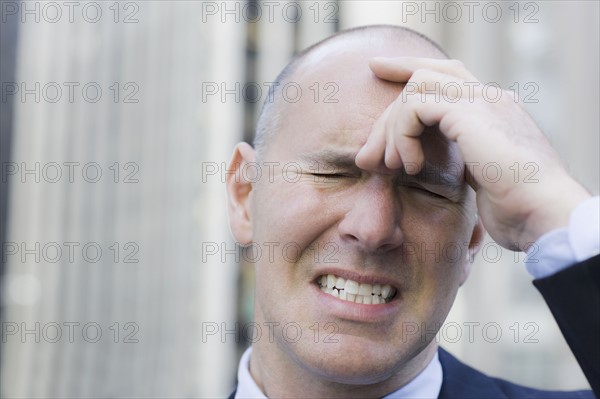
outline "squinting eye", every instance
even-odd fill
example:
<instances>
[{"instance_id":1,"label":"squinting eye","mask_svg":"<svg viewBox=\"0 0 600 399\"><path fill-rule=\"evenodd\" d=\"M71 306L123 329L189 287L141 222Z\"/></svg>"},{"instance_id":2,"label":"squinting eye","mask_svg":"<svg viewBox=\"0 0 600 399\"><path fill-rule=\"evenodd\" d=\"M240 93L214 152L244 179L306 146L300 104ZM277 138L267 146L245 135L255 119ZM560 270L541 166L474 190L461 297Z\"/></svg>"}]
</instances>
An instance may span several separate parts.
<instances>
[{"instance_id":1,"label":"squinting eye","mask_svg":"<svg viewBox=\"0 0 600 399\"><path fill-rule=\"evenodd\" d=\"M412 186L407 186L407 188L413 189L420 194L428 196L433 198L440 199L446 199L448 198L440 194L438 194L423 187L410 185Z\"/></svg>"},{"instance_id":2,"label":"squinting eye","mask_svg":"<svg viewBox=\"0 0 600 399\"><path fill-rule=\"evenodd\" d=\"M349 175L337 173L312 173L313 178L314 182L330 182L333 180L337 180L350 177Z\"/></svg>"},{"instance_id":3,"label":"squinting eye","mask_svg":"<svg viewBox=\"0 0 600 399\"><path fill-rule=\"evenodd\" d=\"M333 174L329 174L313 173L312 175L316 177L327 178L337 178L350 177L349 175L341 174L336 174L338 173Z\"/></svg>"}]
</instances>

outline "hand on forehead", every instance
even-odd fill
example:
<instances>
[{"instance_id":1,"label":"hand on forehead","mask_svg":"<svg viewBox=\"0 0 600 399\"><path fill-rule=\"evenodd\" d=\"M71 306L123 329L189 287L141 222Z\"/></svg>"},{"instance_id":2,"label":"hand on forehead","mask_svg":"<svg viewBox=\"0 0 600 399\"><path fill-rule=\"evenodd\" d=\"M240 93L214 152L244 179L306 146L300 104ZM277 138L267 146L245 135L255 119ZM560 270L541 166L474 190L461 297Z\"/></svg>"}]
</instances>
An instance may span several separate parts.
<instances>
[{"instance_id":1,"label":"hand on forehead","mask_svg":"<svg viewBox=\"0 0 600 399\"><path fill-rule=\"evenodd\" d=\"M282 100L277 105L280 123L277 133L280 138L278 147L288 153L288 159L294 157L292 153L324 151L356 154L367 140L374 123L391 103L398 98L405 84L387 81L376 77L369 65L373 58L379 56L442 56L428 45L411 42L404 45L379 38L374 39L364 35L342 39L314 50L307 55L293 68L293 72L281 84L283 90L295 86L295 91L303 94L297 101L290 101L289 95L282 91ZM431 169L442 171L448 168L463 170L462 159L454 144L449 142L435 127L431 127L423 137L423 144Z\"/></svg>"}]
</instances>

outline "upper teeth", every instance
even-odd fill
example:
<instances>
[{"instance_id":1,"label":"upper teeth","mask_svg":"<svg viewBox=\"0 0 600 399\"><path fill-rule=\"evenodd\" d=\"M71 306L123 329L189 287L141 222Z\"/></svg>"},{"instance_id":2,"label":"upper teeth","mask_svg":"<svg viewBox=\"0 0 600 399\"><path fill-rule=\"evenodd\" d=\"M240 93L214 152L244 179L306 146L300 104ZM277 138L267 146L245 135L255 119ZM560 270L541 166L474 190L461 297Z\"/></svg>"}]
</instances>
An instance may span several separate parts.
<instances>
[{"instance_id":1,"label":"upper teeth","mask_svg":"<svg viewBox=\"0 0 600 399\"><path fill-rule=\"evenodd\" d=\"M326 293L343 300L364 304L382 304L387 302L390 298L394 296L396 290L391 286L387 284L383 285L377 284L367 284L345 279L331 274L321 276L319 281L321 290Z\"/></svg>"}]
</instances>

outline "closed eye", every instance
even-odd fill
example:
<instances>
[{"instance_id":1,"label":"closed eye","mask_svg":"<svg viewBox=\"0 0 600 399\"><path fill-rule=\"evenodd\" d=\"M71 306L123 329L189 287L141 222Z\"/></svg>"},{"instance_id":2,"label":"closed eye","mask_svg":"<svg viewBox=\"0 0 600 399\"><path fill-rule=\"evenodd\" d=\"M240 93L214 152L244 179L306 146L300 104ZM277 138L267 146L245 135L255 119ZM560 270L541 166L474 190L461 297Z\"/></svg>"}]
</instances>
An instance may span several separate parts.
<instances>
[{"instance_id":1,"label":"closed eye","mask_svg":"<svg viewBox=\"0 0 600 399\"><path fill-rule=\"evenodd\" d=\"M437 199L441 199L448 200L448 198L447 197L443 195L430 190L424 187L416 185L409 185L405 188L413 189L418 193L421 195L425 195L432 198Z\"/></svg>"},{"instance_id":2,"label":"closed eye","mask_svg":"<svg viewBox=\"0 0 600 399\"><path fill-rule=\"evenodd\" d=\"M345 185L356 182L360 175L349 172L338 172L336 173L311 173L313 182L319 184L326 184Z\"/></svg>"},{"instance_id":3,"label":"closed eye","mask_svg":"<svg viewBox=\"0 0 600 399\"><path fill-rule=\"evenodd\" d=\"M350 174L336 173L312 173L313 176L327 178L335 178L352 177Z\"/></svg>"},{"instance_id":4,"label":"closed eye","mask_svg":"<svg viewBox=\"0 0 600 399\"><path fill-rule=\"evenodd\" d=\"M324 183L331 182L337 180L350 178L353 177L351 174L343 173L311 173L315 182L319 183L326 182Z\"/></svg>"}]
</instances>

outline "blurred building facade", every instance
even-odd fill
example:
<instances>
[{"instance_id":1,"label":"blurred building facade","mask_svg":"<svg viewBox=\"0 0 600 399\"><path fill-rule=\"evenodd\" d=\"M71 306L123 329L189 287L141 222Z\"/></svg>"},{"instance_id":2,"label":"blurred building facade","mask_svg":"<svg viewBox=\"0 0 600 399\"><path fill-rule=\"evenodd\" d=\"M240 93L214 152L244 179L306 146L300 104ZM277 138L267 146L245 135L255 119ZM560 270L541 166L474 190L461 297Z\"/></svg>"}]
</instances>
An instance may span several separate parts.
<instances>
[{"instance_id":1,"label":"blurred building facade","mask_svg":"<svg viewBox=\"0 0 600 399\"><path fill-rule=\"evenodd\" d=\"M595 194L599 192L599 10L597 2L419 2L393 1L209 2L205 1L93 2L2 2L2 120L2 155L3 207L2 288L1 396L6 397L216 397L227 395L234 384L238 357L245 342L234 332L251 320L252 272L238 252L228 230L224 184L225 165L237 140L251 140L254 122L267 88L294 53L340 29L374 23L389 23L414 28L440 43L453 58L461 59L480 81L518 90L527 108L543 128L575 176ZM557 327L522 266L523 255L501 250L490 242L483 249L439 337L441 344L465 361L489 373L531 386L562 389L586 387L586 382ZM4 61L13 46L16 50L13 66Z\"/></svg>"}]
</instances>

